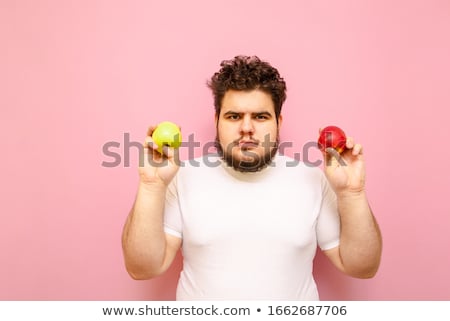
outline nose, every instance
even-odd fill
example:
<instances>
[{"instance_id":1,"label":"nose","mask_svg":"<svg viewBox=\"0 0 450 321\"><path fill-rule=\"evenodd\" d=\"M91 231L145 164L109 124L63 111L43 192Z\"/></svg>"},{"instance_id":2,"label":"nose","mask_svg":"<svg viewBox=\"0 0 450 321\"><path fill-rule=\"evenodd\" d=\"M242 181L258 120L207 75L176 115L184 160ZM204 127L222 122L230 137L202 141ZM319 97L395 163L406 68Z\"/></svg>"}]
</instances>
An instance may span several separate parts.
<instances>
[{"instance_id":1,"label":"nose","mask_svg":"<svg viewBox=\"0 0 450 321\"><path fill-rule=\"evenodd\" d=\"M254 132L254 125L250 115L245 115L247 116L244 116L241 123L240 130L241 135L252 135Z\"/></svg>"}]
</instances>

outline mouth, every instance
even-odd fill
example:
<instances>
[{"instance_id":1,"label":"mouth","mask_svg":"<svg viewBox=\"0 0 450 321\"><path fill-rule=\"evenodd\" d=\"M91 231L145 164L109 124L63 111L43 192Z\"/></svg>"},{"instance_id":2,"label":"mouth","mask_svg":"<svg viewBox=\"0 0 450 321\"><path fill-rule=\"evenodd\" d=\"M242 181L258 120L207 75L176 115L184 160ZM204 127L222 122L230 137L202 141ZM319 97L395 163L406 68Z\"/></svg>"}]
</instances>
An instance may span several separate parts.
<instances>
[{"instance_id":1,"label":"mouth","mask_svg":"<svg viewBox=\"0 0 450 321\"><path fill-rule=\"evenodd\" d=\"M237 146L241 149L245 150L257 148L259 145L260 144L256 141L252 140L240 140L239 142L238 140Z\"/></svg>"}]
</instances>

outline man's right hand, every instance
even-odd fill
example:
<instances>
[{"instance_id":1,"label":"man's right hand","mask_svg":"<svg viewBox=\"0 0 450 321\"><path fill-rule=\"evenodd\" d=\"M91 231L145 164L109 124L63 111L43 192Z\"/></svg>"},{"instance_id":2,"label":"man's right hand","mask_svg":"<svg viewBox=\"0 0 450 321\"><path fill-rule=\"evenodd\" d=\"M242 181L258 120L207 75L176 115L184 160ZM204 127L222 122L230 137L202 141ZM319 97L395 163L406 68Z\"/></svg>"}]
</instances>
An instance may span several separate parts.
<instances>
[{"instance_id":1,"label":"man's right hand","mask_svg":"<svg viewBox=\"0 0 450 321\"><path fill-rule=\"evenodd\" d=\"M176 174L179 168L179 154L174 152L174 149L167 146L162 147L162 154L158 150L158 146L156 145L151 137L156 126L151 126L148 130L146 139L145 137L143 159L141 159L139 166L139 174L141 183L149 186L156 185L160 185L162 182L167 187Z\"/></svg>"}]
</instances>

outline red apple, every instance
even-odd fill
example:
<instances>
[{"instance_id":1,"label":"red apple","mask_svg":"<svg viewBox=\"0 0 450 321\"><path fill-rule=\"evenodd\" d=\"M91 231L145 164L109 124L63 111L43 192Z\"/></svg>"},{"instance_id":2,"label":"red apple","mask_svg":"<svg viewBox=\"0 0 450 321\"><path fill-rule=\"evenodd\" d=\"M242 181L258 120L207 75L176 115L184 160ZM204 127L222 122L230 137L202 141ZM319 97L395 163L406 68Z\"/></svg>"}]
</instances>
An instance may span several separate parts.
<instances>
[{"instance_id":1,"label":"red apple","mask_svg":"<svg viewBox=\"0 0 450 321\"><path fill-rule=\"evenodd\" d=\"M338 153L342 153L346 148L346 136L343 130L336 126L328 126L323 128L320 134L318 141L318 145L319 149L323 152L330 147L335 149Z\"/></svg>"}]
</instances>

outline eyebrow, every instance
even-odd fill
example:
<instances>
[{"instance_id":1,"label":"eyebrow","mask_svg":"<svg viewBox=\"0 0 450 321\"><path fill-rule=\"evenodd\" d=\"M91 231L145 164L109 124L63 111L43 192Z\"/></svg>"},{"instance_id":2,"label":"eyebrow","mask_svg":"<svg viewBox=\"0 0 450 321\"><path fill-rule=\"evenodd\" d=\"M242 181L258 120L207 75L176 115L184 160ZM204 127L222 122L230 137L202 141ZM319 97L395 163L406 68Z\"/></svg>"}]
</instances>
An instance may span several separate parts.
<instances>
[{"instance_id":1,"label":"eyebrow","mask_svg":"<svg viewBox=\"0 0 450 321\"><path fill-rule=\"evenodd\" d=\"M266 111L262 111L260 112L255 112L251 113L253 117L254 116L259 116L264 115L272 117L273 116L270 112ZM236 114L240 115L244 114L243 112L239 112L231 110L224 113L223 116L231 115L235 115Z\"/></svg>"}]
</instances>

